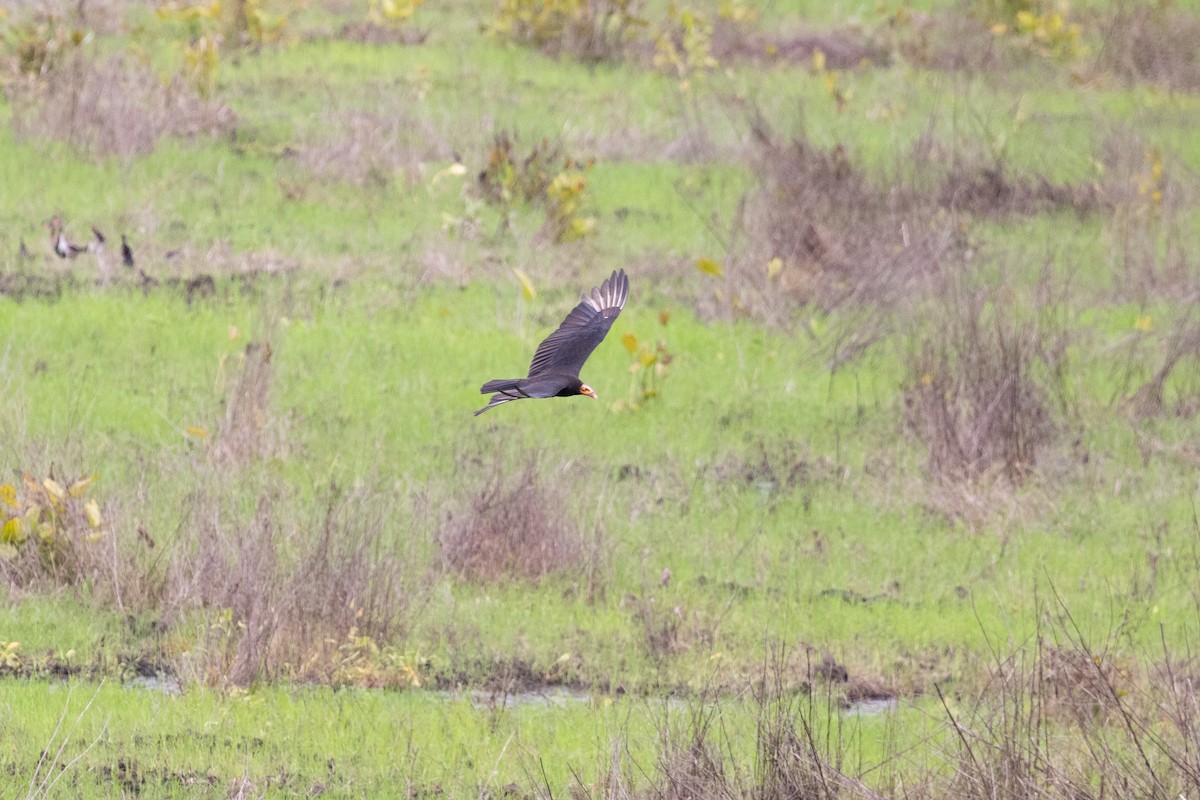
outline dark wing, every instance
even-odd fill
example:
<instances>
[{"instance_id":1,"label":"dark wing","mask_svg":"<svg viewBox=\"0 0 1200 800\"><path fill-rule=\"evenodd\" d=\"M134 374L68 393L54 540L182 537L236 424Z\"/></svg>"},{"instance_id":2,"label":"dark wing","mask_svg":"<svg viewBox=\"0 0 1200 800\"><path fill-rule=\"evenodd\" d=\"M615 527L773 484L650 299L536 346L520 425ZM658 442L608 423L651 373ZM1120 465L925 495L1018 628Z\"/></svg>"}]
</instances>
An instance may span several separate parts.
<instances>
[{"instance_id":1,"label":"dark wing","mask_svg":"<svg viewBox=\"0 0 1200 800\"><path fill-rule=\"evenodd\" d=\"M581 302L571 311L558 328L540 344L530 365L529 377L544 373L563 373L578 376L586 360L606 335L624 306L628 296L628 279L623 270L617 270L599 286L581 296Z\"/></svg>"}]
</instances>

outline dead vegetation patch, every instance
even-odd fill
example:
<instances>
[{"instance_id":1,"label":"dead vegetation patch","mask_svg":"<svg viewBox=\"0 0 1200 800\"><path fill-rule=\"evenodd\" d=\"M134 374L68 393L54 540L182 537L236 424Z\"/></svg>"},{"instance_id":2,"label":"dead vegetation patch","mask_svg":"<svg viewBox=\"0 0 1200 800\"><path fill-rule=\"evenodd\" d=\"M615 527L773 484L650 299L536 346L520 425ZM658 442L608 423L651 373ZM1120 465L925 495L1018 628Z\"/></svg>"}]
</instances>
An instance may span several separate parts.
<instances>
[{"instance_id":1,"label":"dead vegetation patch","mask_svg":"<svg viewBox=\"0 0 1200 800\"><path fill-rule=\"evenodd\" d=\"M429 31L410 26L384 25L365 20L346 23L338 32L338 37L347 41L376 46L398 45L403 46L415 46L423 44L428 39Z\"/></svg>"},{"instance_id":2,"label":"dead vegetation patch","mask_svg":"<svg viewBox=\"0 0 1200 800\"><path fill-rule=\"evenodd\" d=\"M302 133L289 157L311 174L324 181L339 181L366 188L385 188L395 183L409 187L421 181L427 162L451 158L453 154L430 120L415 115L398 103L381 99L375 110L356 109L336 109L323 112L324 123ZM285 187L285 193L294 190Z\"/></svg>"},{"instance_id":3,"label":"dead vegetation patch","mask_svg":"<svg viewBox=\"0 0 1200 800\"><path fill-rule=\"evenodd\" d=\"M711 54L721 64L734 63L766 64L777 63L810 65L817 53L827 69L845 70L885 64L889 55L869 37L855 31L841 30L812 32L776 33L752 28L744 23L719 16L713 23Z\"/></svg>"},{"instance_id":4,"label":"dead vegetation patch","mask_svg":"<svg viewBox=\"0 0 1200 800\"><path fill-rule=\"evenodd\" d=\"M1128 81L1157 83L1177 90L1194 90L1200 87L1200 49L1195 45L1200 39L1200 17L1195 12L1171 3L1154 3L1143 0L1118 0L1105 12L1098 9L1093 26L1100 29L1102 36L1094 64L1096 70L1112 73Z\"/></svg>"},{"instance_id":5,"label":"dead vegetation patch","mask_svg":"<svg viewBox=\"0 0 1200 800\"><path fill-rule=\"evenodd\" d=\"M928 12L909 12L890 22L888 34L894 49L905 61L917 67L948 72L979 72L988 71L1000 73L1018 63L1014 55L989 29L988 24L960 3L952 8Z\"/></svg>"},{"instance_id":6,"label":"dead vegetation patch","mask_svg":"<svg viewBox=\"0 0 1200 800\"><path fill-rule=\"evenodd\" d=\"M319 516L298 517L284 513L284 506L268 492L260 496L252 515L241 516L220 501L221 493L205 488L193 492L183 517L188 534L175 543L171 557L170 578L162 604L167 625L181 625L198 612L204 623L198 647L181 657L180 676L212 685L246 685L257 680L280 677L338 682L354 678L380 685L410 680L410 667L397 660L391 673L377 643L401 635L410 596L403 549L392 539L387 522L391 508L385 499L357 489L345 493L333 486Z\"/></svg>"},{"instance_id":7,"label":"dead vegetation patch","mask_svg":"<svg viewBox=\"0 0 1200 800\"><path fill-rule=\"evenodd\" d=\"M904 426L927 448L929 475L954 480L973 481L996 469L1016 483L1036 464L1038 452L1048 444L1057 428L1052 412L1054 399L1064 397L1052 384L1060 374L1068 340L1065 333L1040 330L1038 320L1025 319L989 292L950 281L930 314L934 322L914 337L905 360Z\"/></svg>"},{"instance_id":8,"label":"dead vegetation patch","mask_svg":"<svg viewBox=\"0 0 1200 800\"><path fill-rule=\"evenodd\" d=\"M982 217L995 217L1013 214L1030 216L1067 210L1082 216L1109 208L1104 194L1097 182L1083 182L1076 184L1055 183L1043 176L1021 177L1008 175L1002 164L976 170L956 169L945 179L939 194L939 204L952 211L969 213Z\"/></svg>"},{"instance_id":9,"label":"dead vegetation patch","mask_svg":"<svg viewBox=\"0 0 1200 800\"><path fill-rule=\"evenodd\" d=\"M271 397L274 369L272 362L273 351L269 341L247 343L241 356L241 365L225 399L225 414L218 427L210 449L211 456L217 464L227 468L243 466L270 453L273 448L268 444Z\"/></svg>"},{"instance_id":10,"label":"dead vegetation patch","mask_svg":"<svg viewBox=\"0 0 1200 800\"><path fill-rule=\"evenodd\" d=\"M588 537L579 521L580 510L574 483L565 475L544 468L542 455L532 453L510 460L498 461L488 469L479 484L454 502L435 536L445 567L469 580L487 582L512 579L536 582L549 575L571 570L594 577L597 567L599 537Z\"/></svg>"},{"instance_id":11,"label":"dead vegetation patch","mask_svg":"<svg viewBox=\"0 0 1200 800\"><path fill-rule=\"evenodd\" d=\"M1169 300L1194 294L1200 287L1200 241L1195 224L1196 199L1200 192L1195 174L1178 155L1151 144L1135 131L1119 127L1106 136L1098 154L1105 173L1100 185L1113 211L1105 221L1104 232L1109 245L1114 287L1121 296L1144 302L1156 298Z\"/></svg>"},{"instance_id":12,"label":"dead vegetation patch","mask_svg":"<svg viewBox=\"0 0 1200 800\"><path fill-rule=\"evenodd\" d=\"M1160 416L1165 412L1184 418L1192 418L1200 409L1200 387L1194 379L1194 372L1181 378L1178 371L1182 364L1194 366L1200 359L1200 321L1191 313L1185 313L1175 322L1166 338L1165 349L1161 361L1148 378L1125 402L1128 409L1137 418L1147 418ZM1167 383L1174 383L1176 391L1174 403L1167 403ZM1183 300L1183 308L1194 308L1200 297L1194 296Z\"/></svg>"},{"instance_id":13,"label":"dead vegetation patch","mask_svg":"<svg viewBox=\"0 0 1200 800\"><path fill-rule=\"evenodd\" d=\"M236 129L237 117L227 105L203 98L179 78L164 83L147 68L121 55L100 60L76 53L56 68L37 78L24 77L7 83L4 89L12 112L12 126L17 138L27 140L47 139L61 141L94 158L113 156L127 159L152 152L160 139L167 136L186 139L227 134Z\"/></svg>"},{"instance_id":14,"label":"dead vegetation patch","mask_svg":"<svg viewBox=\"0 0 1200 800\"><path fill-rule=\"evenodd\" d=\"M754 145L752 164L761 185L742 203L735 225L737 236L726 271L726 286L717 293L726 315L747 312L769 320L786 321L795 308L811 304L824 309L869 303L887 305L954 258L965 245L951 219L928 196L902 180L878 182L868 177L843 145L820 149L801 135L785 142L759 117L752 122Z\"/></svg>"}]
</instances>

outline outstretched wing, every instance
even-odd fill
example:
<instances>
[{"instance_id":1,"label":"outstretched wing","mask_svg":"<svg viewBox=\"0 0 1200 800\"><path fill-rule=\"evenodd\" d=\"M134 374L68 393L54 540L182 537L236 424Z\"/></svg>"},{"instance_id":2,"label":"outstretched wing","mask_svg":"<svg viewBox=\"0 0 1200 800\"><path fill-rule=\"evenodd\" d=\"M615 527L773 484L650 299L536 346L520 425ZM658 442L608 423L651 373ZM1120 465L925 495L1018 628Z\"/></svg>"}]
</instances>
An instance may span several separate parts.
<instances>
[{"instance_id":1,"label":"outstretched wing","mask_svg":"<svg viewBox=\"0 0 1200 800\"><path fill-rule=\"evenodd\" d=\"M623 270L617 270L599 286L581 296L581 302L571 311L558 328L539 345L530 366L529 377L545 373L563 373L578 376L586 360L606 335L624 306L628 296L628 279Z\"/></svg>"}]
</instances>

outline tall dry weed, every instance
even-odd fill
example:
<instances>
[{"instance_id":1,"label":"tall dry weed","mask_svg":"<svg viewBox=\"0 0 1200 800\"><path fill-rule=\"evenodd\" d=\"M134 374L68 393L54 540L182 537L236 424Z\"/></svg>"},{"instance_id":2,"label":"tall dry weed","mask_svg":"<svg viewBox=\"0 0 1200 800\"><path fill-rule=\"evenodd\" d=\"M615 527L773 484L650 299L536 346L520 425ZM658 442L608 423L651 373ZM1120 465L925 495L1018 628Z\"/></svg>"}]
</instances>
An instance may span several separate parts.
<instances>
[{"instance_id":1,"label":"tall dry weed","mask_svg":"<svg viewBox=\"0 0 1200 800\"><path fill-rule=\"evenodd\" d=\"M954 481L971 481L997 470L1011 481L1018 481L1036 464L1039 453L1058 428L1052 413L1055 398L1066 399L1065 390L1054 385L1063 380L1062 361L1067 341L1063 332L1044 329L1036 318L1029 319L995 292L975 288L961 281L947 281L929 312L933 321L914 335L905 362L904 420L907 429L927 448L929 474Z\"/></svg>"},{"instance_id":2,"label":"tall dry weed","mask_svg":"<svg viewBox=\"0 0 1200 800\"><path fill-rule=\"evenodd\" d=\"M164 612L168 624L181 625L198 618L203 623L199 646L184 659L184 673L205 683L243 685L269 677L335 680L347 640L386 643L403 635L413 585L407 556L388 523L395 509L388 498L358 489L345 493L331 488L324 509L299 515L270 492L260 495L252 515L240 515L223 503L219 484L194 492L185 519L186 536L174 546Z\"/></svg>"},{"instance_id":3,"label":"tall dry weed","mask_svg":"<svg viewBox=\"0 0 1200 800\"><path fill-rule=\"evenodd\" d=\"M601 537L588 538L579 519L580 511L577 484L561 472L544 466L545 456L536 452L496 460L473 488L468 489L449 511L436 537L443 563L451 570L471 580L491 581L515 578L536 581L548 575L575 569L592 584L601 554Z\"/></svg>"},{"instance_id":4,"label":"tall dry weed","mask_svg":"<svg viewBox=\"0 0 1200 800\"><path fill-rule=\"evenodd\" d=\"M1195 47L1200 38L1200 15L1181 5L1143 0L1119 0L1103 9L1097 9L1095 25L1101 30L1102 38L1094 63L1095 69L1113 73L1129 81L1154 82L1179 90L1193 90L1200 86L1200 48Z\"/></svg>"},{"instance_id":5,"label":"tall dry weed","mask_svg":"<svg viewBox=\"0 0 1200 800\"><path fill-rule=\"evenodd\" d=\"M220 135L236 129L236 114L223 103L204 99L179 78L164 83L148 68L120 55L98 60L77 52L55 69L36 79L22 78L5 85L16 138L31 141L46 139L63 142L94 158L116 156L125 160L152 152L161 138L168 136L187 139Z\"/></svg>"},{"instance_id":6,"label":"tall dry weed","mask_svg":"<svg viewBox=\"0 0 1200 800\"><path fill-rule=\"evenodd\" d=\"M936 199L907 181L870 177L843 145L821 149L802 136L782 139L759 114L751 125L754 141L752 163L760 184L741 205L722 293L726 314L746 313L784 325L799 308L812 305L826 310L847 305L887 306L952 261L964 244L951 218L937 207Z\"/></svg>"}]
</instances>

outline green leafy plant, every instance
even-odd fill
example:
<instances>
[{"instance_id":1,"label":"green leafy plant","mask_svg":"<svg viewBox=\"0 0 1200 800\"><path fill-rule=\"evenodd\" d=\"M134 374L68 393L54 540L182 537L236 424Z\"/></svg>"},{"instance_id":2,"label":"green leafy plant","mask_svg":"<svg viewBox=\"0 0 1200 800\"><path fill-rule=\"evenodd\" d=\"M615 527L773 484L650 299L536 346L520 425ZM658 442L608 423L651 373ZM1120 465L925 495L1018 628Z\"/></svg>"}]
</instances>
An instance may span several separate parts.
<instances>
[{"instance_id":1,"label":"green leafy plant","mask_svg":"<svg viewBox=\"0 0 1200 800\"><path fill-rule=\"evenodd\" d=\"M1065 61L1075 60L1088 54L1088 47L1081 41L1082 29L1080 25L1070 21L1069 4L1065 1L1054 4L1041 0L1007 0L1003 2L988 3L984 13L992 22L992 30L998 37L1013 33L1013 41L1021 47L1042 57Z\"/></svg>"},{"instance_id":2,"label":"green leafy plant","mask_svg":"<svg viewBox=\"0 0 1200 800\"><path fill-rule=\"evenodd\" d=\"M514 139L506 131L497 134L488 156L488 162L478 179L479 191L488 202L505 206L510 209L521 203L543 206L547 215L543 229L556 244L589 236L595 229L595 218L581 215L587 183L585 173L595 162L583 162L563 154L561 148L547 139L541 139L523 159L515 152Z\"/></svg>"},{"instance_id":3,"label":"green leafy plant","mask_svg":"<svg viewBox=\"0 0 1200 800\"><path fill-rule=\"evenodd\" d=\"M156 17L167 26L175 26L179 31L173 42L182 55L184 76L204 98L211 97L215 88L222 48L230 43L256 48L281 41L287 15L270 10L265 0L236 0L224 7L220 0L205 3L185 4L171 0L156 8Z\"/></svg>"},{"instance_id":4,"label":"green leafy plant","mask_svg":"<svg viewBox=\"0 0 1200 800\"><path fill-rule=\"evenodd\" d=\"M656 68L676 74L681 91L687 91L694 80L699 79L719 66L719 62L712 54L713 25L711 21L705 16L688 7L679 8L673 4L669 7L667 24L656 36L656 54L653 62Z\"/></svg>"},{"instance_id":5,"label":"green leafy plant","mask_svg":"<svg viewBox=\"0 0 1200 800\"><path fill-rule=\"evenodd\" d=\"M84 476L63 487L52 475L41 481L25 473L19 490L15 484L0 484L0 514L4 518L0 530L0 559L11 560L19 556L23 547L38 546L44 558L54 562L61 551L71 543L81 539L90 543L98 541L107 530L97 501L86 496L97 478L93 475Z\"/></svg>"},{"instance_id":6,"label":"green leafy plant","mask_svg":"<svg viewBox=\"0 0 1200 800\"><path fill-rule=\"evenodd\" d=\"M669 374L670 367L675 355L669 350L665 337L659 336L654 342L641 340L632 332L627 332L621 337L620 342L630 357L629 371L631 375L631 382L627 399L616 404L617 410L636 411L660 395L662 385ZM663 309L658 316L660 331L668 325L671 314L669 310Z\"/></svg>"},{"instance_id":7,"label":"green leafy plant","mask_svg":"<svg viewBox=\"0 0 1200 800\"><path fill-rule=\"evenodd\" d=\"M588 62L617 61L623 58L627 46L633 39L637 30L647 25L639 12L640 0L500 0L493 20L487 31L493 35L555 55L566 54Z\"/></svg>"},{"instance_id":8,"label":"green leafy plant","mask_svg":"<svg viewBox=\"0 0 1200 800\"><path fill-rule=\"evenodd\" d=\"M414 14L417 7L423 4L424 0L368 0L368 20L373 24L382 25L400 26L408 22Z\"/></svg>"},{"instance_id":9,"label":"green leafy plant","mask_svg":"<svg viewBox=\"0 0 1200 800\"><path fill-rule=\"evenodd\" d=\"M36 79L45 77L63 64L68 55L82 46L91 39L91 33L52 14L36 16L24 22L3 26L0 42L3 49L5 79L6 83L17 78Z\"/></svg>"}]
</instances>

